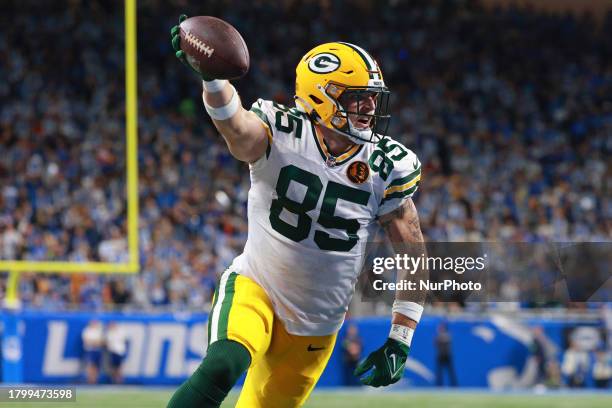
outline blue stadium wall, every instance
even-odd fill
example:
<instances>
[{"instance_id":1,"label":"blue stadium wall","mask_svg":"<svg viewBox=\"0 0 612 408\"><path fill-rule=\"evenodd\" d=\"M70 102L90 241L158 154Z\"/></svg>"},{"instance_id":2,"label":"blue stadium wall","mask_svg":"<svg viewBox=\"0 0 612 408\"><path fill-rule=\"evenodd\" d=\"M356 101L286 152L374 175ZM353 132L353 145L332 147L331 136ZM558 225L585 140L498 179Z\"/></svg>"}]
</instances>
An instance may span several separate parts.
<instances>
[{"instance_id":1,"label":"blue stadium wall","mask_svg":"<svg viewBox=\"0 0 612 408\"><path fill-rule=\"evenodd\" d=\"M43 313L39 312L2 312L2 382L51 383L84 383L81 333L89 320L98 319L104 322L116 321L123 326L129 339L127 356L124 362L125 383L160 385L179 384L197 367L205 351L207 314L136 314L112 313L102 314L80 313ZM485 387L502 378L506 381L520 378L525 369L529 355L530 335L526 325L541 325L549 339L562 351L565 346L565 336L577 327L588 328L584 322L531 320L520 324L503 317L463 318L447 320L452 339L452 348L455 368L460 386ZM413 348L402 385L435 386L435 355L434 340L441 317L425 317L421 322L413 342ZM389 320L382 318L361 318L350 321L357 325L364 347L364 355L378 347L388 334ZM347 326L345 323L329 364L318 386L345 386L345 372L340 344ZM593 322L587 336L597 336L597 323ZM104 375L101 380L108 381Z\"/></svg>"}]
</instances>

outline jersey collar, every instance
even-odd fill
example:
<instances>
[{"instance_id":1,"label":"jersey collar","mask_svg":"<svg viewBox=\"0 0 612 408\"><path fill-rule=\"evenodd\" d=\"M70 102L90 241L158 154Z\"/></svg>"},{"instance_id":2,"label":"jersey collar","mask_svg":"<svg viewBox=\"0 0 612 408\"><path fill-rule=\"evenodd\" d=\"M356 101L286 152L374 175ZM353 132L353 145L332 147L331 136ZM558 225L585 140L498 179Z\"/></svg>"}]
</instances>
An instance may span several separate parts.
<instances>
[{"instance_id":1,"label":"jersey collar","mask_svg":"<svg viewBox=\"0 0 612 408\"><path fill-rule=\"evenodd\" d=\"M318 150L322 158L328 166L332 167L341 165L347 162L359 153L364 146L364 145L355 144L348 150L337 157L330 154L326 144L323 138L316 130L315 127L311 120L312 132Z\"/></svg>"}]
</instances>

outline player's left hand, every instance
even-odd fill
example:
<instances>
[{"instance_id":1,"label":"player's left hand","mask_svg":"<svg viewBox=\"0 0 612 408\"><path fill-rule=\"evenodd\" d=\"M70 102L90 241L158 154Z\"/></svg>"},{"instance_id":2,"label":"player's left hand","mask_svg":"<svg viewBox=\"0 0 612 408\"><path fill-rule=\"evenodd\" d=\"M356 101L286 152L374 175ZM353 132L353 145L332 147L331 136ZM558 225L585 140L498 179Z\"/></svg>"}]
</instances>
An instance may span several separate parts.
<instances>
[{"instance_id":1,"label":"player's left hand","mask_svg":"<svg viewBox=\"0 0 612 408\"><path fill-rule=\"evenodd\" d=\"M192 67L187 61L185 52L180 48L180 24L189 17L183 13L179 18L179 24L172 27L170 32L171 36L171 41L173 49L174 49L176 58L178 59L186 66L195 73L200 76L206 81L212 81L214 78L209 77L205 75L201 74Z\"/></svg>"},{"instance_id":2,"label":"player's left hand","mask_svg":"<svg viewBox=\"0 0 612 408\"><path fill-rule=\"evenodd\" d=\"M367 372L371 371L367 376L360 378L362 384L375 387L386 386L395 383L400 380L403 375L405 365L410 349L407 345L401 343L394 339L388 338L384 345L377 350L373 352L362 362L358 365L353 374L360 377Z\"/></svg>"}]
</instances>

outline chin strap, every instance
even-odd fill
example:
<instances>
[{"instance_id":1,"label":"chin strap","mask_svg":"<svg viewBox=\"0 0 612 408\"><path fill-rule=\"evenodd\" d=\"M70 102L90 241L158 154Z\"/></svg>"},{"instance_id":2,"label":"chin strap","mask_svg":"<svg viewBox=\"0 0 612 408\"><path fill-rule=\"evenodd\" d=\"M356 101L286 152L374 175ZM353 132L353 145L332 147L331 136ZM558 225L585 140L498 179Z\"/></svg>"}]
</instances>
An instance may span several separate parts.
<instances>
[{"instance_id":1,"label":"chin strap","mask_svg":"<svg viewBox=\"0 0 612 408\"><path fill-rule=\"evenodd\" d=\"M337 129L328 126L317 116L315 119L318 124L326 128L327 129L331 130L337 134L341 135L348 138L354 143L360 145L364 145L362 144L368 143L367 140L360 139Z\"/></svg>"},{"instance_id":2,"label":"chin strap","mask_svg":"<svg viewBox=\"0 0 612 408\"><path fill-rule=\"evenodd\" d=\"M373 133L372 129L364 130L357 129L351 122L350 118L347 118L349 129L348 134L344 134L352 141L357 144L363 144L368 143L368 135L370 139Z\"/></svg>"}]
</instances>

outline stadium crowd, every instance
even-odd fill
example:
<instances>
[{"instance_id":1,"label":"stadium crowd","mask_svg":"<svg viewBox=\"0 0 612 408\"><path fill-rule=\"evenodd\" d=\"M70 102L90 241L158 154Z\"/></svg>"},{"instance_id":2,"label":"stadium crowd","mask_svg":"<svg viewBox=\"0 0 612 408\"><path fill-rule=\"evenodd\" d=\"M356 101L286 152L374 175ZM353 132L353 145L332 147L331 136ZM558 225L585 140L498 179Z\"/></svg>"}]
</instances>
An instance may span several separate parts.
<instances>
[{"instance_id":1,"label":"stadium crowd","mask_svg":"<svg viewBox=\"0 0 612 408\"><path fill-rule=\"evenodd\" d=\"M181 13L218 15L236 26L244 37L251 53L251 72L236 84L246 107L260 97L292 104L294 68L304 52L318 43L342 39L365 47L378 59L392 93L393 119L389 134L416 152L423 164L423 178L416 201L427 241L609 241L612 236L612 200L609 195L612 136L612 16L597 25L591 17L539 14L529 10L485 10L475 1L404 1L368 2L345 0L264 1L248 2L220 0L203 3L152 0L138 3L140 251L143 272L133 277L22 274L19 293L24 304L48 309L125 307L134 308L203 309L209 300L218 275L241 250L247 235L246 202L249 185L247 166L233 159L203 110L198 80L174 58L168 32ZM0 167L0 259L122 262L127 259L125 178L123 9L113 1L69 1L50 2L2 1L0 48Z\"/></svg>"}]
</instances>

